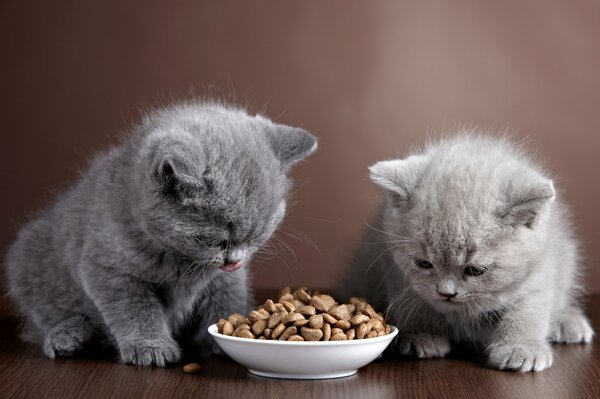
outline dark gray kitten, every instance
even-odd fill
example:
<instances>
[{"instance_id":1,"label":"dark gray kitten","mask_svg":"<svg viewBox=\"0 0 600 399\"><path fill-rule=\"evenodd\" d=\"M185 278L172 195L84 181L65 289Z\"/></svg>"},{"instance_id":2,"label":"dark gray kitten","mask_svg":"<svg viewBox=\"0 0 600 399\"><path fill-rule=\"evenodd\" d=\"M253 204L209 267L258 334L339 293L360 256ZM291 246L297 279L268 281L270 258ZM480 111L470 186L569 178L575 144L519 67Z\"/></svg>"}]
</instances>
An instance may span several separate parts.
<instances>
[{"instance_id":1,"label":"dark gray kitten","mask_svg":"<svg viewBox=\"0 0 600 399\"><path fill-rule=\"evenodd\" d=\"M387 308L394 324L400 329L396 350L402 354L411 354L421 358L444 356L450 352L451 342L469 342L484 348L492 367L534 372L549 367L553 358L550 343L586 343L591 341L593 332L579 304L580 290L579 279L580 259L569 216L550 179L522 150L506 140L472 134L466 134L431 144L422 152L402 159L379 162L370 168L371 179L385 189L386 199L375 225L362 246L357 261L345 286L347 295L363 295L382 308Z\"/></svg>"},{"instance_id":2,"label":"dark gray kitten","mask_svg":"<svg viewBox=\"0 0 600 399\"><path fill-rule=\"evenodd\" d=\"M231 312L247 312L252 300L249 291L248 264L251 257L270 237L284 216L290 181L286 175L291 166L313 152L317 146L315 138L303 130L273 123L265 117L250 115L243 110L215 103L184 103L150 113L127 141L96 159L81 179L51 206L22 228L6 259L9 293L26 319L25 339L40 344L48 357L72 355L98 334L117 348L123 361L140 366L157 365L180 361L181 351L178 340L192 322L198 343L207 343L206 327Z\"/></svg>"}]
</instances>

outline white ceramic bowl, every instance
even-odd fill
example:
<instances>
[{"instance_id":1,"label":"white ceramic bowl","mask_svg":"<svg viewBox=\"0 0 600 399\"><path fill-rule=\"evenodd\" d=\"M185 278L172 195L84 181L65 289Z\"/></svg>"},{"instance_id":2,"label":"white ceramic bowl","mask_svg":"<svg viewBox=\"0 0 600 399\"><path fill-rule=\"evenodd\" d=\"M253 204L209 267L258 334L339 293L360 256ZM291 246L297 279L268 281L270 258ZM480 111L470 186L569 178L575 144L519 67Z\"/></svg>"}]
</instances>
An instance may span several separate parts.
<instances>
[{"instance_id":1,"label":"white ceramic bowl","mask_svg":"<svg viewBox=\"0 0 600 399\"><path fill-rule=\"evenodd\" d=\"M295 342L284 341L258 340L227 336L219 333L215 323L208 328L209 335L210 333L224 352L240 364L248 368L251 373L264 377L294 379L321 379L347 377L356 373L359 368L364 366L377 358L387 347L398 332L397 327L392 327L391 333L380 337L357 340L341 341Z\"/></svg>"}]
</instances>

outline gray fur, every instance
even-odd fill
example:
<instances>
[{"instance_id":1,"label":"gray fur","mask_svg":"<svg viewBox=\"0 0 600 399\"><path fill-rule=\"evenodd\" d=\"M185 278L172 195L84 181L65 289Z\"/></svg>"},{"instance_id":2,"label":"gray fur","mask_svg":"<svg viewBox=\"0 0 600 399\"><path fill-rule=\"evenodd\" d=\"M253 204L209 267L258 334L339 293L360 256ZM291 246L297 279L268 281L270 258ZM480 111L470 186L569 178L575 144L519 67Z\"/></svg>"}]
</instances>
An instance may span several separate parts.
<instances>
[{"instance_id":1,"label":"gray fur","mask_svg":"<svg viewBox=\"0 0 600 399\"><path fill-rule=\"evenodd\" d=\"M286 174L292 165L314 151L317 145L315 138L302 130L274 123L264 117L250 115L244 110L209 102L191 102L153 111L123 144L96 158L80 180L47 209L22 228L7 255L5 263L10 295L25 318L24 338L41 345L48 357L73 355L97 334L117 348L123 361L131 364L161 366L181 359L180 335L194 323L197 343L211 345L205 332L208 325L233 312L247 312L253 301L249 289L248 264L251 257L270 237L284 216L291 183ZM226 273L218 267L243 261L243 268Z\"/></svg>"},{"instance_id":2,"label":"gray fur","mask_svg":"<svg viewBox=\"0 0 600 399\"><path fill-rule=\"evenodd\" d=\"M402 354L411 354L421 358L444 356L450 352L452 342L468 342L485 349L491 367L536 372L552 365L551 343L589 343L594 334L579 304L581 292L579 280L580 258L569 215L546 172L521 149L505 138L498 139L470 131L429 145L422 152L403 159L379 162L370 168L371 179L385 189L385 202L374 225L362 245L350 276L344 285L344 294L365 296L378 306L385 308L400 331L395 349ZM428 260L434 268L419 268L416 259ZM468 266L480 268L467 270Z\"/></svg>"}]
</instances>

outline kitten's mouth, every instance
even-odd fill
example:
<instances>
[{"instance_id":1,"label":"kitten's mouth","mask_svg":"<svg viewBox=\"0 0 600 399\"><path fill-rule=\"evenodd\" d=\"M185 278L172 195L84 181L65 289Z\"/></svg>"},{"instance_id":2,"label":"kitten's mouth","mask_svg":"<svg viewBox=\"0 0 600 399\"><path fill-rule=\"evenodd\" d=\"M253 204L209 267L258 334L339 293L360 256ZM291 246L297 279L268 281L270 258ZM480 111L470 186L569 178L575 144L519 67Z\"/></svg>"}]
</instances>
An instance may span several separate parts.
<instances>
[{"instance_id":1,"label":"kitten's mouth","mask_svg":"<svg viewBox=\"0 0 600 399\"><path fill-rule=\"evenodd\" d=\"M447 298L441 299L440 297L439 302L447 306L454 306L462 304L460 303L462 302L451 298Z\"/></svg>"},{"instance_id":2,"label":"kitten's mouth","mask_svg":"<svg viewBox=\"0 0 600 399\"><path fill-rule=\"evenodd\" d=\"M221 266L219 266L220 269L226 272L232 272L242 267L242 261L237 261L239 262L225 264Z\"/></svg>"}]
</instances>

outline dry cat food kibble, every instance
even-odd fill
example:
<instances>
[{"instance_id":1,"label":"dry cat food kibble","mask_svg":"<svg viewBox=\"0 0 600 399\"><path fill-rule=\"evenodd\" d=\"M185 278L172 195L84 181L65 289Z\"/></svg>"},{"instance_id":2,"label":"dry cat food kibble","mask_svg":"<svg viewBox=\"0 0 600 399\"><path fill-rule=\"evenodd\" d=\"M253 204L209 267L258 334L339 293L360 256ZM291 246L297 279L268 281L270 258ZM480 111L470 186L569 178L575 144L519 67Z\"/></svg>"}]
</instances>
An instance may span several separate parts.
<instances>
[{"instance_id":1,"label":"dry cat food kibble","mask_svg":"<svg viewBox=\"0 0 600 399\"><path fill-rule=\"evenodd\" d=\"M200 373L198 372L202 371L202 367L197 363L191 363L184 365L182 369L184 373L191 374Z\"/></svg>"},{"instance_id":2,"label":"dry cat food kibble","mask_svg":"<svg viewBox=\"0 0 600 399\"><path fill-rule=\"evenodd\" d=\"M316 291L312 292L305 287L292 291L289 286L280 291L277 303L270 299L256 310L250 312L247 317L237 313L232 314L227 319L220 319L217 324L219 333L230 336L253 339L270 340L305 341L334 341L372 338L385 335L391 333L391 327L385 321L383 314L376 312L373 308L364 298L352 297L347 304L338 304L334 298Z\"/></svg>"}]
</instances>

